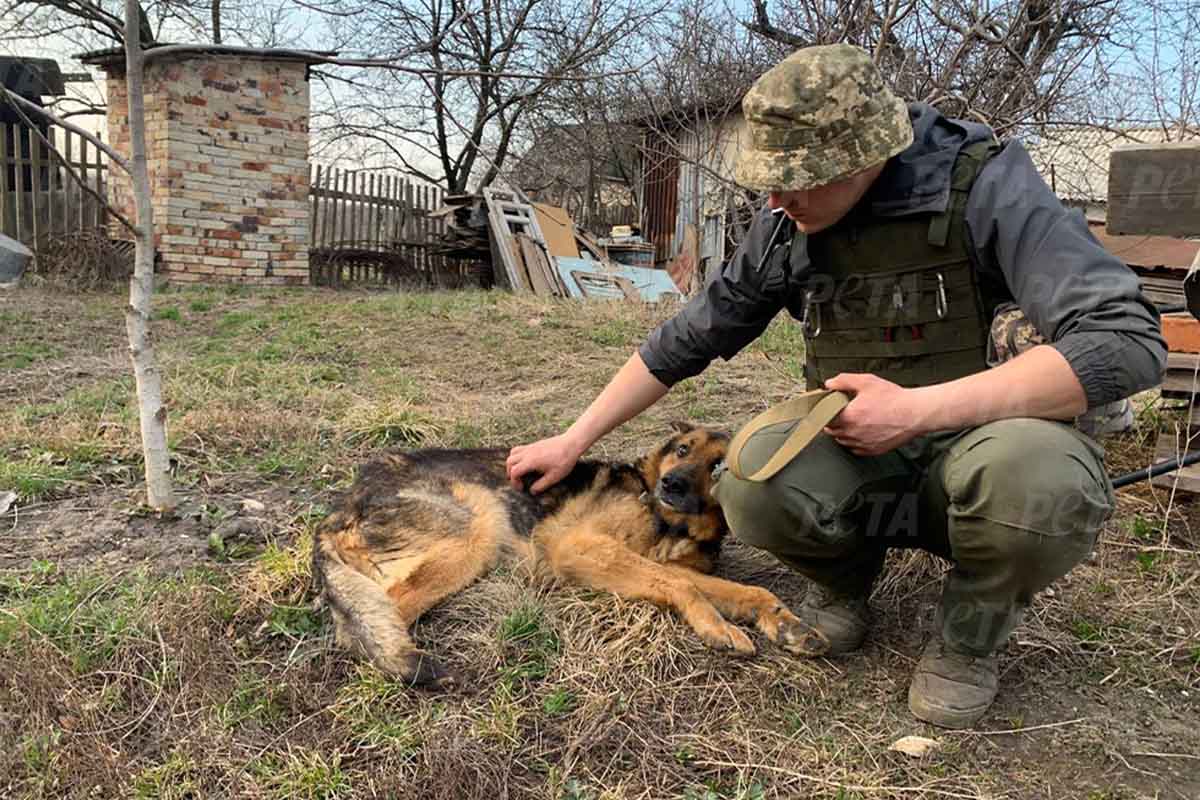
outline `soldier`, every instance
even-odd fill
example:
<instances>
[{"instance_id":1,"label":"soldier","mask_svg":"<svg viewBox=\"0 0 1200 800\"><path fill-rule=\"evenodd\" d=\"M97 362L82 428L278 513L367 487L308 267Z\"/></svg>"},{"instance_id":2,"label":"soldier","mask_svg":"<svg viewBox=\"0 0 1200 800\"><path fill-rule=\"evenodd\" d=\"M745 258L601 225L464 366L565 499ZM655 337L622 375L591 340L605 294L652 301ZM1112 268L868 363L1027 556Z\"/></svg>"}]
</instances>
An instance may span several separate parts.
<instances>
[{"instance_id":1,"label":"soldier","mask_svg":"<svg viewBox=\"0 0 1200 800\"><path fill-rule=\"evenodd\" d=\"M760 77L742 101L752 140L739 156L737 182L768 193L768 201L734 254L676 316L659 326L574 424L562 434L511 450L507 468L515 486L529 472L542 472L535 493L556 482L598 438L659 400L675 382L700 373L717 355L728 360L762 333L779 309L804 322L807 385L841 391L853 398L843 411L776 475L761 483L724 472L714 489L734 533L812 580L798 615L825 635L829 657L859 648L869 628L868 597L889 547L920 548L950 559L934 630L913 675L908 697L912 714L939 727L972 727L997 695L997 653L1035 595L1088 555L1114 502L1099 445L1067 422L1160 383L1167 356L1157 312L1142 296L1136 276L1095 241L1080 214L1066 211L1039 176L1020 142L999 143L986 125L946 118L927 104L904 104L886 87L867 53L848 44L803 48ZM789 433L775 425L749 437L742 456L751 469L766 462ZM993 321L1015 347L990 347ZM1026 334L1008 335L1014 322L1033 326Z\"/></svg>"}]
</instances>

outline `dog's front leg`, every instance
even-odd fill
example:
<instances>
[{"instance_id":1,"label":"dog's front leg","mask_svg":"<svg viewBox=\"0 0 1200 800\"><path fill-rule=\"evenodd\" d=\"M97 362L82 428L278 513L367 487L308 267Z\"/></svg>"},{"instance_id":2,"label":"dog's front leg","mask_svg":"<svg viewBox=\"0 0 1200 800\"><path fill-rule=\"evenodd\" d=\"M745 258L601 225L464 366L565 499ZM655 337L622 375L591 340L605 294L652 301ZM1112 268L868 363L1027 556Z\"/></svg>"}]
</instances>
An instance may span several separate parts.
<instances>
[{"instance_id":1,"label":"dog's front leg","mask_svg":"<svg viewBox=\"0 0 1200 800\"><path fill-rule=\"evenodd\" d=\"M730 649L744 655L754 655L755 647L743 631L728 622L698 588L683 576L639 555L618 541L602 533L575 530L557 532L553 535L538 538L538 544L546 562L558 577L596 589L605 590L629 599L647 600L663 607L674 609L709 646L719 649Z\"/></svg>"},{"instance_id":2,"label":"dog's front leg","mask_svg":"<svg viewBox=\"0 0 1200 800\"><path fill-rule=\"evenodd\" d=\"M769 639L790 652L800 655L818 655L828 651L828 643L819 632L795 616L776 595L762 587L750 586L696 571L685 566L668 564L667 569L693 583L724 616L737 621L752 622Z\"/></svg>"}]
</instances>

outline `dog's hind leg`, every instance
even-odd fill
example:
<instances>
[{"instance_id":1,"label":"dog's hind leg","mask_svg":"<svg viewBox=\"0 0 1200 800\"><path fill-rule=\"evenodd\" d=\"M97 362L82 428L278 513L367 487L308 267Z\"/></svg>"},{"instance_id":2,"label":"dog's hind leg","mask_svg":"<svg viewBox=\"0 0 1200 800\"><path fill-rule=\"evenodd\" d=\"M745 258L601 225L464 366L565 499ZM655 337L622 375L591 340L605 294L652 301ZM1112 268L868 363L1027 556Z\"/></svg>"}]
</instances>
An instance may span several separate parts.
<instances>
[{"instance_id":1,"label":"dog's hind leg","mask_svg":"<svg viewBox=\"0 0 1200 800\"><path fill-rule=\"evenodd\" d=\"M339 645L361 652L379 669L411 684L428 684L441 682L446 676L436 662L416 647L408 632L411 623L404 619L382 586L350 565L356 560L354 552L346 552L349 539L357 538L353 532L327 529L318 530L313 559L334 621L336 638Z\"/></svg>"},{"instance_id":2,"label":"dog's hind leg","mask_svg":"<svg viewBox=\"0 0 1200 800\"><path fill-rule=\"evenodd\" d=\"M387 591L401 617L411 623L432 607L468 586L491 570L507 554L526 555L530 550L528 542L514 533L502 502L488 488L466 483L457 483L451 486L452 496L470 511L470 521L464 535L441 539L431 545L416 562L407 565L404 573L388 585Z\"/></svg>"}]
</instances>

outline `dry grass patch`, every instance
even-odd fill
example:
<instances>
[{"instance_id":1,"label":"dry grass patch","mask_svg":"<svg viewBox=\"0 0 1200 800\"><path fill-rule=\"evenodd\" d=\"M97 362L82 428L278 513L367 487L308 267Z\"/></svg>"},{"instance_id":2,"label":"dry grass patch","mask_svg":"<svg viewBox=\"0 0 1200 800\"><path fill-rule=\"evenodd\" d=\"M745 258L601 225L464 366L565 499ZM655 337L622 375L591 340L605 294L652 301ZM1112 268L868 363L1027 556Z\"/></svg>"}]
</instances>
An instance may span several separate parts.
<instances>
[{"instance_id":1,"label":"dry grass patch","mask_svg":"<svg viewBox=\"0 0 1200 800\"><path fill-rule=\"evenodd\" d=\"M326 614L315 607L310 565L313 527L359 462L383 446L507 446L559 431L580 412L648 330L674 308L560 301L482 292L389 294L206 289L169 290L158 295L155 329L166 380L177 481L185 503L178 518L160 520L135 507L140 471L118 294L66 295L24 290L5 296L0 315L16 330L21 363L0 372L0 491L18 490L18 514L0 522L0 794L12 798L189 797L684 799L983 797L1174 797L1200 794L1194 754L1200 751L1199 505L1163 490L1125 489L1095 556L1038 599L1003 655L1000 701L984 721L991 735L938 732L909 717L904 694L938 594L943 562L915 552L895 552L872 600L877 623L863 653L839 661L794 659L758 637L759 655L743 661L709 651L679 622L659 609L537 579L518 569L495 573L425 616L415 639L461 677L458 689L444 694L413 692L334 647ZM673 418L731 428L800 388L802 340L795 322L780 318L742 355L678 386L660 405L597 445L599 457L630 457L658 439ZM722 574L766 586L793 606L803 598L805 582L764 555L732 542L722 556ZM1139 430L1107 442L1114 470L1145 466L1157 428L1179 417L1148 397L1139 399ZM232 521L252 531L235 553L206 552L206 537ZM909 733L937 738L940 748L920 760L887 749ZM79 541L61 564L46 558ZM244 499L257 498L263 510L245 511Z\"/></svg>"}]
</instances>

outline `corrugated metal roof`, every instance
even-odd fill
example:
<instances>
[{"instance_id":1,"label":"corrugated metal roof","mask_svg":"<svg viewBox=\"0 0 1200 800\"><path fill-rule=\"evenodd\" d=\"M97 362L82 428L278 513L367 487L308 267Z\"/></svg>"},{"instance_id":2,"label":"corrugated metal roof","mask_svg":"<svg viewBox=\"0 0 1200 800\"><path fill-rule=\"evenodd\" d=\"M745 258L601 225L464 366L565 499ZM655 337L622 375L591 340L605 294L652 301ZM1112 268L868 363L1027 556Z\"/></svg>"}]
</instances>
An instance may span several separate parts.
<instances>
[{"instance_id":1,"label":"corrugated metal roof","mask_svg":"<svg viewBox=\"0 0 1200 800\"><path fill-rule=\"evenodd\" d=\"M1049 130L1045 136L1025 140L1024 143L1038 171L1062 200L1103 203L1107 201L1109 157L1114 146L1133 143L1154 144L1180 138L1177 131L1170 136L1159 128L1131 128L1119 130L1107 130L1088 127L1057 127Z\"/></svg>"}]
</instances>

